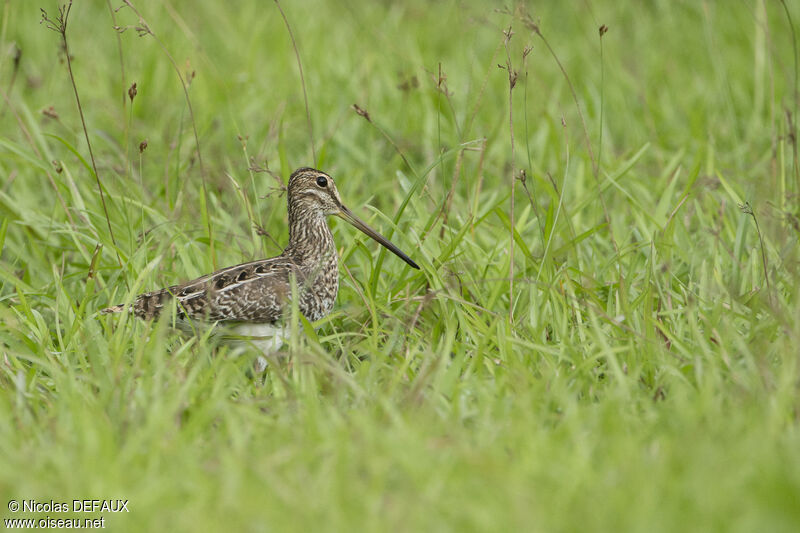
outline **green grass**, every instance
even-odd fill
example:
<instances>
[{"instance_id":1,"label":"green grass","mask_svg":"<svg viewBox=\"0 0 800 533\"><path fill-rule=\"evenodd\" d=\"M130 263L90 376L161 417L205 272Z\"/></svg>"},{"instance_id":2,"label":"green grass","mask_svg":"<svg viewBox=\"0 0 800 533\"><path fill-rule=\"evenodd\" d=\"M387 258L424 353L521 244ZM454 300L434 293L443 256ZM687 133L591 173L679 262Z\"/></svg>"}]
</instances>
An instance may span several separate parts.
<instances>
[{"instance_id":1,"label":"green grass","mask_svg":"<svg viewBox=\"0 0 800 533\"><path fill-rule=\"evenodd\" d=\"M113 14L125 33L116 33L105 2L79 2L72 7L67 32L71 61L109 217L104 212L58 34L41 25L37 2L6 2L0 6L0 214L0 502L2 518L64 518L72 514L8 512L8 500L128 499L129 514L101 514L112 531L174 530L599 531L797 531L800 526L800 184L797 157L797 63L791 27L800 24L797 2L761 2L532 2L509 13L499 3L282 2L302 60L313 134L309 133L294 48L274 2L135 2L154 35L136 36L137 16L127 7ZM335 312L307 332L298 331L260 379L248 377L249 356L236 357L212 336L184 337L161 324L97 314L109 304L228 265L277 254L287 241L285 199L276 179L306 164L332 173L345 202L423 266L416 272L340 221L331 221L342 259L341 286ZM508 62L517 74L512 94L513 147L509 111ZM187 80L194 122L170 56ZM139 91L132 103L125 94L134 81ZM57 3L40 5L55 16ZM15 76L14 49L22 51ZM754 217L738 206L749 201Z\"/></svg>"}]
</instances>

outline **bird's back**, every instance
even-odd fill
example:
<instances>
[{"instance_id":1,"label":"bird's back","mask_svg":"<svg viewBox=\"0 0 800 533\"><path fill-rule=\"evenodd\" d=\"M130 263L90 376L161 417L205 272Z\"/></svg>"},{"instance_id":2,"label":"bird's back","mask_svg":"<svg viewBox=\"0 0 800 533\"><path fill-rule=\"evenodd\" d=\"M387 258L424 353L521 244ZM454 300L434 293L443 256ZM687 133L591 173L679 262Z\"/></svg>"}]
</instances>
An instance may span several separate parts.
<instances>
[{"instance_id":1,"label":"bird's back","mask_svg":"<svg viewBox=\"0 0 800 533\"><path fill-rule=\"evenodd\" d=\"M182 284L139 295L129 308L138 317L144 319L154 319L174 300L177 306L177 318L204 321L274 323L279 320L291 293L291 276L295 277L298 286L302 286L304 277L299 267L287 257L280 256L270 259L245 263L224 269ZM117 305L102 310L105 314L125 311L125 305Z\"/></svg>"}]
</instances>

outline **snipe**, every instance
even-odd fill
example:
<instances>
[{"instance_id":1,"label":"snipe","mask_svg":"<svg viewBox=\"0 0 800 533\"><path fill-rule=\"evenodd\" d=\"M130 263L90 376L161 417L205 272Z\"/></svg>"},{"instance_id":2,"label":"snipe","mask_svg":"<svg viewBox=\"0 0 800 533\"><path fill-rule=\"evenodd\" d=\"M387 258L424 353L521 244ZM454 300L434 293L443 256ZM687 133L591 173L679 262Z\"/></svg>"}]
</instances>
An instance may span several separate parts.
<instances>
[{"instance_id":1,"label":"snipe","mask_svg":"<svg viewBox=\"0 0 800 533\"><path fill-rule=\"evenodd\" d=\"M338 290L338 258L332 234L327 223L327 215L338 215L387 248L416 270L419 266L391 242L366 224L343 205L333 179L325 173L311 168L300 168L290 176L288 188L289 244L279 256L232 266L182 284L139 295L127 309L141 319L154 319L171 300L177 300L176 313L180 320L230 323L237 335L248 338L266 354L282 345L284 331L282 318L287 309L295 282L298 310L310 321L318 320L331 312ZM103 314L126 311L125 304L102 309Z\"/></svg>"}]
</instances>

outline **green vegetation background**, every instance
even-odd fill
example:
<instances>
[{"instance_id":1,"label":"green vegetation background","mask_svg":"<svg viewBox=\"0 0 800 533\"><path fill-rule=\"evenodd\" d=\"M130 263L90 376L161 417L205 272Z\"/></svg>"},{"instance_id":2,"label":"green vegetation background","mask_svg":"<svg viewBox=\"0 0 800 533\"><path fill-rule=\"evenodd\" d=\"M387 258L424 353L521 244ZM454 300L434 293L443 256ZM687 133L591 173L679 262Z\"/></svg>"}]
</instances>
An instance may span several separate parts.
<instances>
[{"instance_id":1,"label":"green vegetation background","mask_svg":"<svg viewBox=\"0 0 800 533\"><path fill-rule=\"evenodd\" d=\"M303 67L311 136L293 43L275 2L132 2L142 19L120 1L74 3L66 31L72 70L97 170L95 177L59 34L40 23L40 6L54 19L57 3L3 1L0 29L0 501L2 518L34 516L6 511L7 500L129 499L129 514L104 516L110 530L793 531L800 529L800 308L797 37L798 3L777 1L533 2L513 6L487 2L282 2ZM343 223L331 221L343 262L337 310L313 329L297 333L258 379L247 375L252 356L236 357L209 334L181 337L167 326L96 313L109 304L231 264L277 254L286 242L285 179L294 167L316 164L333 175L346 202L424 266L416 272Z\"/></svg>"}]
</instances>

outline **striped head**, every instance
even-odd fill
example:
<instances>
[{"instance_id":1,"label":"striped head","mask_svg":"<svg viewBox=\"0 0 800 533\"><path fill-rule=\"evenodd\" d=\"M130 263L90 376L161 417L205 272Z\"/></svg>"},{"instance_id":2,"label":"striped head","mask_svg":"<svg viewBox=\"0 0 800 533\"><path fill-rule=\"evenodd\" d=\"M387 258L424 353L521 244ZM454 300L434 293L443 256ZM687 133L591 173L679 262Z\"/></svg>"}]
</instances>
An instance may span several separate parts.
<instances>
[{"instance_id":1,"label":"striped head","mask_svg":"<svg viewBox=\"0 0 800 533\"><path fill-rule=\"evenodd\" d=\"M333 178L325 173L312 168L304 167L293 172L289 179L288 188L289 210L311 211L320 212L324 215L336 215L342 210L342 202Z\"/></svg>"},{"instance_id":2,"label":"striped head","mask_svg":"<svg viewBox=\"0 0 800 533\"><path fill-rule=\"evenodd\" d=\"M293 222L300 224L302 220L318 216L336 215L345 220L391 251L415 269L419 269L418 265L392 243L353 214L342 202L332 176L320 171L306 166L293 172L289 179L288 188L288 206L290 222L290 241Z\"/></svg>"}]
</instances>

